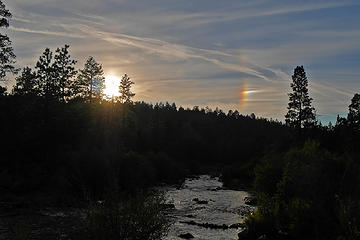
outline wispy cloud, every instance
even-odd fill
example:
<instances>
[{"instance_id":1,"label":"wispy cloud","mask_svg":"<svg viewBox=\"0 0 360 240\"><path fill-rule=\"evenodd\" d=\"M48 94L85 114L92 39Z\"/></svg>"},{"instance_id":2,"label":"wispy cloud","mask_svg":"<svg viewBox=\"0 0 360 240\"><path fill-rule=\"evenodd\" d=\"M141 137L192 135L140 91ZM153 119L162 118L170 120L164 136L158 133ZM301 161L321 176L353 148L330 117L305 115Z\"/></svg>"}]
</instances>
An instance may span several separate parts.
<instances>
[{"instance_id":1,"label":"wispy cloud","mask_svg":"<svg viewBox=\"0 0 360 240\"><path fill-rule=\"evenodd\" d=\"M246 65L250 65L243 60L241 64L240 63L234 64L234 59L238 59L238 56L217 50L213 50L190 47L185 45L171 43L157 39L151 38L133 36L127 34L106 32L84 25L73 25L72 28L75 27L84 34L92 35L91 36L108 42L118 46L127 46L141 49L150 54L155 54L167 59L174 58L182 60L190 59L191 58L203 60L216 65L222 68L243 73L254 76L267 81L271 81L270 79L260 72ZM230 58L228 61L222 61L223 57Z\"/></svg>"},{"instance_id":2,"label":"wispy cloud","mask_svg":"<svg viewBox=\"0 0 360 240\"><path fill-rule=\"evenodd\" d=\"M321 116L346 111L348 103L360 80L359 75L360 32L358 27L360 4L357 0L329 1L318 0L310 1L281 0L277 1L263 0L247 0L241 1L231 0L224 2L212 0L186 1L176 1L160 0L155 1L75 0L71 1L37 0L30 1L12 0L7 3L14 16L8 31L13 40L19 66L35 62L44 47L54 48L70 43L73 56L79 60L79 68L88 55L94 55L104 66L105 72L119 75L126 72L132 76L136 82L137 100L156 101L175 101L184 106L198 105L231 109L239 107L238 94L243 83L255 91L247 97L244 112L275 118L283 119L288 99L286 93L291 90L289 86L293 68L297 65L305 65L310 80L310 94L315 97L314 104ZM340 56L347 64L340 64ZM342 81L336 80L335 75Z\"/></svg>"},{"instance_id":3,"label":"wispy cloud","mask_svg":"<svg viewBox=\"0 0 360 240\"><path fill-rule=\"evenodd\" d=\"M71 38L85 38L86 36L87 35L75 34L77 33L63 32L50 31L42 30L38 30L23 28L16 27L10 26L9 29L15 31L28 33L46 35L50 35L66 37Z\"/></svg>"}]
</instances>

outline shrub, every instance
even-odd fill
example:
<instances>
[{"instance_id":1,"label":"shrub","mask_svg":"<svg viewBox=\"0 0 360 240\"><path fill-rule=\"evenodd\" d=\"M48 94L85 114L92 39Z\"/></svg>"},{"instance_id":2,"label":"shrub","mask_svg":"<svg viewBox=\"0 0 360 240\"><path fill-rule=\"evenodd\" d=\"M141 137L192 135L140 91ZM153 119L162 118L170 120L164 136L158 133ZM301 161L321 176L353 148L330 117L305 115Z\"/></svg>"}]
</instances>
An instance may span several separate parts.
<instances>
[{"instance_id":1,"label":"shrub","mask_svg":"<svg viewBox=\"0 0 360 240\"><path fill-rule=\"evenodd\" d=\"M246 222L249 232L260 231L265 234L278 238L280 233L286 233L287 238L294 239L336 239L336 236L346 236L346 239L356 239L359 233L357 208L356 202L351 203L340 201L336 198L343 187L345 182L354 186L350 179L358 183L358 178L351 175L345 166L348 165L348 159L344 157L340 157L320 147L318 143L313 141L309 141L301 148L294 148L289 150L285 155L265 158L255 169L255 187L258 197L258 207L255 215L249 216ZM342 197L351 196L343 191Z\"/></svg>"},{"instance_id":2,"label":"shrub","mask_svg":"<svg viewBox=\"0 0 360 240\"><path fill-rule=\"evenodd\" d=\"M88 219L90 238L96 240L152 240L159 239L166 234L170 225L168 220L163 211L163 207L164 199L163 194L154 194L139 192L136 194L131 196L121 197L116 196L116 194L112 194L103 202L97 202L90 205Z\"/></svg>"}]
</instances>

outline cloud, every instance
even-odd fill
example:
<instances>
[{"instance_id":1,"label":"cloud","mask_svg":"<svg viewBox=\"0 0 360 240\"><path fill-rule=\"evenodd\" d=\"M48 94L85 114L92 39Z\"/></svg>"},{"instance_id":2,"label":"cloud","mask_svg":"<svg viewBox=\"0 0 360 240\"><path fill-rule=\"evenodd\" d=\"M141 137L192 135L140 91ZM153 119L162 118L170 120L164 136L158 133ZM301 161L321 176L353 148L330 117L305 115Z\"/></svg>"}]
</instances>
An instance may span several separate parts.
<instances>
[{"instance_id":1,"label":"cloud","mask_svg":"<svg viewBox=\"0 0 360 240\"><path fill-rule=\"evenodd\" d=\"M217 107L228 109L239 108L238 95L243 83L255 91L247 96L244 112L254 112L258 115L282 119L286 108L292 71L296 65L305 65L310 80L310 93L320 114L327 115L346 110L349 99L359 82L359 73L360 33L358 28L360 4L357 0L331 1L316 0L308 1L231 0L224 2L213 0L185 1L169 0L140 1L120 0L75 0L71 1L37 0L30 1L12 0L7 3L14 16L8 31L13 42L19 66L34 64L45 47L55 48L67 44L71 45L72 56L79 60L79 69L88 55L92 55L103 64L106 73L120 75L126 72L136 81L137 100L156 101L174 101L187 106L194 105ZM346 60L346 64L340 64L339 56Z\"/></svg>"},{"instance_id":2,"label":"cloud","mask_svg":"<svg viewBox=\"0 0 360 240\"><path fill-rule=\"evenodd\" d=\"M143 50L149 54L155 54L165 58L165 59L170 60L173 58L182 60L186 60L191 58L206 61L225 69L241 72L257 77L266 81L272 81L259 71L252 68L244 59L242 64L237 63L237 64L232 63L238 56L216 50L211 50L191 47L184 45L171 43L157 39L151 38L139 37L126 34L107 32L91 27L84 25L76 25L71 25L67 27L71 29L73 28L77 29L77 32L82 32L73 37L80 37L84 38L86 34L98 39L106 41L117 46L127 46ZM230 61L222 61L221 58L230 58ZM61 33L53 32L48 34L61 35Z\"/></svg>"},{"instance_id":3,"label":"cloud","mask_svg":"<svg viewBox=\"0 0 360 240\"><path fill-rule=\"evenodd\" d=\"M46 35L50 35L66 37L71 38L85 38L86 36L84 35L72 33L63 32L59 32L42 30L37 30L22 28L10 26L9 29L15 31L28 33Z\"/></svg>"}]
</instances>

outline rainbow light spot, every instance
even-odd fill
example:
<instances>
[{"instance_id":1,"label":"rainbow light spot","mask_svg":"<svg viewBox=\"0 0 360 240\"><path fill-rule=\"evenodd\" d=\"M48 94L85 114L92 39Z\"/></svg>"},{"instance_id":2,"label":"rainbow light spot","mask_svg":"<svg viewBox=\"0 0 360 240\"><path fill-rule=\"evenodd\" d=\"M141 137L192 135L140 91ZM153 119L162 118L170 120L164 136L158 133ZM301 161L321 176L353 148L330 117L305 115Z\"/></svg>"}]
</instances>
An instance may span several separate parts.
<instances>
[{"instance_id":1,"label":"rainbow light spot","mask_svg":"<svg viewBox=\"0 0 360 240\"><path fill-rule=\"evenodd\" d=\"M243 83L240 90L239 97L239 103L240 109L243 109L245 107L247 92L247 84L245 83Z\"/></svg>"}]
</instances>

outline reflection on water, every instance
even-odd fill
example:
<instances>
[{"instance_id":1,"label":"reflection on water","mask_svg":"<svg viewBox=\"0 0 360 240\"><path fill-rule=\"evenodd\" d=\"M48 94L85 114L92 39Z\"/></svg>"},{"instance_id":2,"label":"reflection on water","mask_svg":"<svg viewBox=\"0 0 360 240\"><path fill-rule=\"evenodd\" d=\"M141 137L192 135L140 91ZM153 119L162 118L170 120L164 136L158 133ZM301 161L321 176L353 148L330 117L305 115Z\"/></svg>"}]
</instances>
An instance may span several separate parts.
<instances>
[{"instance_id":1,"label":"reflection on water","mask_svg":"<svg viewBox=\"0 0 360 240\"><path fill-rule=\"evenodd\" d=\"M205 223L214 224L217 226L224 225L228 226L242 222L244 218L254 208L245 204L243 199L249 194L243 191L228 190L222 189L222 184L218 178L213 178L207 175L203 175L193 179L186 179L184 183L180 189L173 188L167 191L166 197L168 202L175 205L175 209L168 211L174 222L165 240L182 239L178 237L180 234L191 233L194 237L193 239L213 240L226 239L237 239L237 234L241 229L234 228L222 229L214 229L203 227ZM196 222L196 225L189 224L190 221Z\"/></svg>"}]
</instances>

